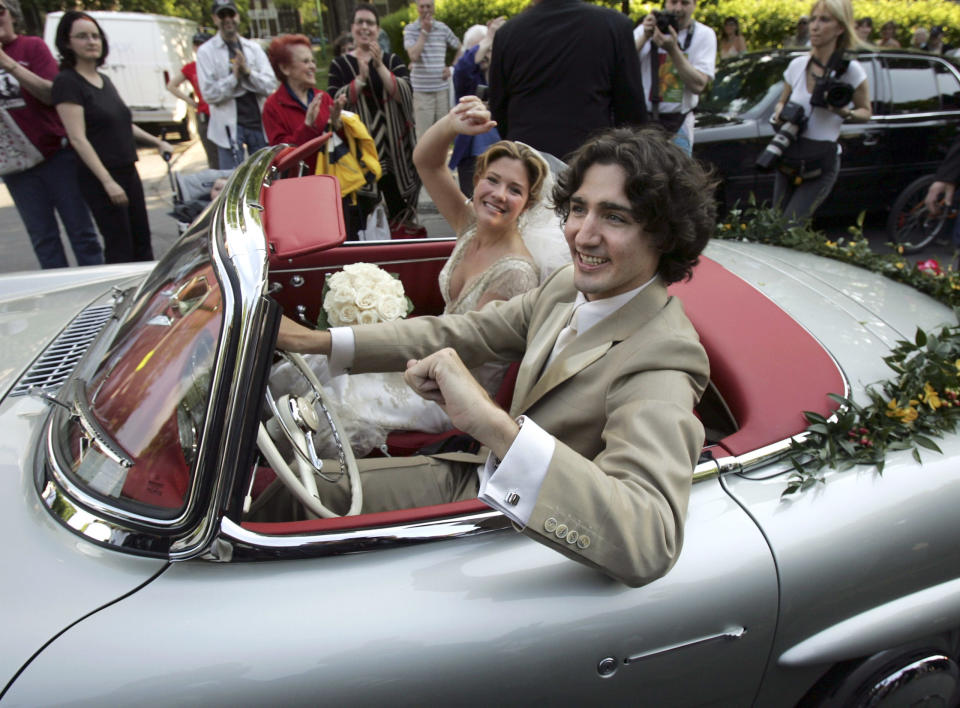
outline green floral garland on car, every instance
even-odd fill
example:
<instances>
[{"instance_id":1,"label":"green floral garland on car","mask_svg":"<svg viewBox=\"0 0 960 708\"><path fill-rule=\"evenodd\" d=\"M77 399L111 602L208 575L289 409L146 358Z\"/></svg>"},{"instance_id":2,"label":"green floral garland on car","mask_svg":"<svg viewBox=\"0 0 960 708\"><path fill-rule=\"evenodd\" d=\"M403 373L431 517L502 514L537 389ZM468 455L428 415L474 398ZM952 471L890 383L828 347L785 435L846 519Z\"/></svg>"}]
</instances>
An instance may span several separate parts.
<instances>
[{"instance_id":1,"label":"green floral garland on car","mask_svg":"<svg viewBox=\"0 0 960 708\"><path fill-rule=\"evenodd\" d=\"M809 424L804 441L793 441L791 459L794 468L782 497L807 489L824 480L820 470L827 467L845 470L857 465L873 465L882 474L887 451L912 450L914 458L921 463L920 448L941 452L934 439L956 430L960 415L960 325L948 325L931 334L918 328L913 342L902 339L884 360L894 373L892 378L867 387L868 404L862 406L843 396L828 394L842 407L829 419L811 411L804 414ZM862 234L863 214L849 230L850 237L832 241L810 227L788 227L779 212L752 203L745 209L733 208L717 229L717 238L757 242L786 247L854 264L911 286L952 307L960 322L960 274L949 267L942 269L936 260L931 259L912 265L899 253L875 254Z\"/></svg>"}]
</instances>

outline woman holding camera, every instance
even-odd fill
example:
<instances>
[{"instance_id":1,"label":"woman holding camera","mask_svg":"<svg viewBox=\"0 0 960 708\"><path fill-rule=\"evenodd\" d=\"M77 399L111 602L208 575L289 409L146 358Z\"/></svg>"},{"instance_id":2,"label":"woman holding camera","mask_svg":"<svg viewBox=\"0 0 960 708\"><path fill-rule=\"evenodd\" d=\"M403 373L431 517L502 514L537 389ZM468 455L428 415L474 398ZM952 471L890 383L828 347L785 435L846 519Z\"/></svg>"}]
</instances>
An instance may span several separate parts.
<instances>
[{"instance_id":1,"label":"woman holding camera","mask_svg":"<svg viewBox=\"0 0 960 708\"><path fill-rule=\"evenodd\" d=\"M838 176L841 150L837 142L843 121L866 122L872 117L866 72L857 60L847 62L841 54L860 45L853 26L853 10L850 0L821 0L814 5L810 17L810 50L808 54L795 58L784 72L785 87L773 114L773 122L779 123L785 106L791 103L802 108L805 121L797 141L786 150L775 177L774 204L792 225L810 218L830 192ZM799 161L804 168L791 167ZM801 148L806 155L797 155Z\"/></svg>"}]
</instances>

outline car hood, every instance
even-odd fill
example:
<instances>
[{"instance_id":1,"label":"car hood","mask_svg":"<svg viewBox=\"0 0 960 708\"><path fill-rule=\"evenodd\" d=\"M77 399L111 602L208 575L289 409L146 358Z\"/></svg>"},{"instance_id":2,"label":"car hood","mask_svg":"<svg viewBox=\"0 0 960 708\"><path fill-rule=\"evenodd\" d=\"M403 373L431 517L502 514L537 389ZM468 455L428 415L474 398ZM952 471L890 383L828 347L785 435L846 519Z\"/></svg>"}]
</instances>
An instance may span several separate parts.
<instances>
[{"instance_id":1,"label":"car hood","mask_svg":"<svg viewBox=\"0 0 960 708\"><path fill-rule=\"evenodd\" d=\"M881 358L901 339L912 339L918 326L929 331L945 324L956 324L956 319L951 309L912 288L861 268L837 261L778 247L714 239L704 253L764 293L820 340L842 367L855 393L861 392L864 385L890 377L890 371Z\"/></svg>"},{"instance_id":2,"label":"car hood","mask_svg":"<svg viewBox=\"0 0 960 708\"><path fill-rule=\"evenodd\" d=\"M153 268L154 263L142 263L18 273L0 278L0 396L5 395L23 372L57 334L86 306L113 286L129 287Z\"/></svg>"}]
</instances>

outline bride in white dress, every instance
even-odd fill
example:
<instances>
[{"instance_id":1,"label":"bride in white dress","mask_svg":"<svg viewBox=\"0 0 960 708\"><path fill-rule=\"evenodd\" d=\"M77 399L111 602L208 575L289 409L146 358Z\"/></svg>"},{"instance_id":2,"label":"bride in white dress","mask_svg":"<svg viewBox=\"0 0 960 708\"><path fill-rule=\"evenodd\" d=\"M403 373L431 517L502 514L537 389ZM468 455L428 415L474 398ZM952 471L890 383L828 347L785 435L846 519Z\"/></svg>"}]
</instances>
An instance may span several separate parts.
<instances>
[{"instance_id":1,"label":"bride in white dress","mask_svg":"<svg viewBox=\"0 0 960 708\"><path fill-rule=\"evenodd\" d=\"M547 162L531 147L511 141L499 141L477 158L472 201L464 196L446 164L447 149L457 134L480 134L494 125L481 101L475 97L464 97L447 115L432 126L419 141L414 152L415 167L439 212L457 233L457 243L439 275L439 287L445 303L444 314L456 314L478 309L492 301L508 299L538 286L541 276L570 259L559 222L542 198L553 184ZM340 406L339 414L356 455L361 456L382 445L389 430L443 431L453 427L439 406L412 393L400 372L331 376L322 355L308 356L309 365ZM491 396L495 395L507 368L506 364L495 363L476 368L473 373ZM282 391L303 387L295 382L287 364L279 364L271 377L271 386ZM323 430L314 440L320 454L333 454L334 448Z\"/></svg>"}]
</instances>

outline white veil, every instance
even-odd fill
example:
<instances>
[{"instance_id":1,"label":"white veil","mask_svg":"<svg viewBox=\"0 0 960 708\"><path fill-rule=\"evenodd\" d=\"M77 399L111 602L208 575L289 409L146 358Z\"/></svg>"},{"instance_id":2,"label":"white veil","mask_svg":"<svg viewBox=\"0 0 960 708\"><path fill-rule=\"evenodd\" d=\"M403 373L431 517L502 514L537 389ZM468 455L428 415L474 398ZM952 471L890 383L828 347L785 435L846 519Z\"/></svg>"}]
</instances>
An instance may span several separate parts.
<instances>
[{"instance_id":1,"label":"white veil","mask_svg":"<svg viewBox=\"0 0 960 708\"><path fill-rule=\"evenodd\" d=\"M526 145L539 156L547 166L547 171L541 191L539 202L526 210L519 219L518 226L524 242L540 269L541 282L556 269L571 262L571 255L563 234L563 229L559 218L551 207L551 194L556 181L554 176L566 168L565 163L549 153L544 153Z\"/></svg>"}]
</instances>

